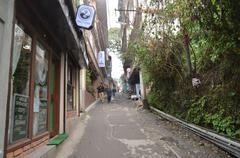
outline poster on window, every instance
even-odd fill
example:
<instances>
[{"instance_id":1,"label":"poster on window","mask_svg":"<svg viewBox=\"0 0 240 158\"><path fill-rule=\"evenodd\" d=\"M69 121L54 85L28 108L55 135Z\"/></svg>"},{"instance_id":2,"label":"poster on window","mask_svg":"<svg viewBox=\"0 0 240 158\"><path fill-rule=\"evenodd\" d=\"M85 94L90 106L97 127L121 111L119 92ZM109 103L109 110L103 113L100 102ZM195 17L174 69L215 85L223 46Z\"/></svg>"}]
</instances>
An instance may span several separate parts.
<instances>
[{"instance_id":1,"label":"poster on window","mask_svg":"<svg viewBox=\"0 0 240 158\"><path fill-rule=\"evenodd\" d=\"M98 63L99 67L105 67L105 52L103 51L99 51L98 56Z\"/></svg>"},{"instance_id":2,"label":"poster on window","mask_svg":"<svg viewBox=\"0 0 240 158\"><path fill-rule=\"evenodd\" d=\"M47 129L47 100L45 99L41 99L41 100L38 116L38 133L41 133L46 131Z\"/></svg>"},{"instance_id":3,"label":"poster on window","mask_svg":"<svg viewBox=\"0 0 240 158\"><path fill-rule=\"evenodd\" d=\"M14 102L13 100L14 113L13 126L12 141L15 141L26 137L27 135L27 130L28 112L28 96L23 95L15 93L14 96Z\"/></svg>"}]
</instances>

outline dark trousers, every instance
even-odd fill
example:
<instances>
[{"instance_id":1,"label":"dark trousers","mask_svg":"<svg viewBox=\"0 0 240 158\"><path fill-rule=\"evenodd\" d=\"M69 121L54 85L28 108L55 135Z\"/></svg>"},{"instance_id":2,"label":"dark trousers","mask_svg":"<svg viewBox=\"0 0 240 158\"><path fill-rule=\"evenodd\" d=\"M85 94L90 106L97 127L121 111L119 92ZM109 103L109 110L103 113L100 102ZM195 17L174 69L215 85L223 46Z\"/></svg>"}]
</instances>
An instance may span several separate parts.
<instances>
[{"instance_id":1,"label":"dark trousers","mask_svg":"<svg viewBox=\"0 0 240 158\"><path fill-rule=\"evenodd\" d=\"M109 96L107 96L108 103L112 102L111 101L111 95Z\"/></svg>"}]
</instances>

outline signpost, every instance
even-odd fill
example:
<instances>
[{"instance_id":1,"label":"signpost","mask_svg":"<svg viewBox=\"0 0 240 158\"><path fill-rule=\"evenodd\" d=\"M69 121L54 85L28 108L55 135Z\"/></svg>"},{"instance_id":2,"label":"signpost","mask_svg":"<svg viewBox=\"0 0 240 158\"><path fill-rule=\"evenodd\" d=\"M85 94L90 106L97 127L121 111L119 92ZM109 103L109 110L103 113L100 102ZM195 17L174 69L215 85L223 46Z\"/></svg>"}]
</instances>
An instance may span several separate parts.
<instances>
[{"instance_id":1,"label":"signpost","mask_svg":"<svg viewBox=\"0 0 240 158\"><path fill-rule=\"evenodd\" d=\"M76 18L76 24L81 28L87 29L91 29L93 27L95 16L95 10L93 6L84 5L80 5L78 8Z\"/></svg>"}]
</instances>

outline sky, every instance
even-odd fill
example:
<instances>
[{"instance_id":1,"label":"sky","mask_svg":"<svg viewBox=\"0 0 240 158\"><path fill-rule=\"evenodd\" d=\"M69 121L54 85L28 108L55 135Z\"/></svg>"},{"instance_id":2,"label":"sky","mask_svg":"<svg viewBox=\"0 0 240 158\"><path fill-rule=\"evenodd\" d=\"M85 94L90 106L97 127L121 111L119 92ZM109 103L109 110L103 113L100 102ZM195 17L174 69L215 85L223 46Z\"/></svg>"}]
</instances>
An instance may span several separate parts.
<instances>
[{"instance_id":1,"label":"sky","mask_svg":"<svg viewBox=\"0 0 240 158\"><path fill-rule=\"evenodd\" d=\"M118 13L116 12L115 14L115 8L118 8L118 0L107 0L108 4L108 29L112 28L113 27L120 27L120 25L121 24L117 23L118 17ZM123 68L121 60L119 59L117 54L115 54L112 52L108 53L112 56L112 78L116 79L120 78L120 77L123 73Z\"/></svg>"},{"instance_id":2,"label":"sky","mask_svg":"<svg viewBox=\"0 0 240 158\"><path fill-rule=\"evenodd\" d=\"M106 0L108 4L108 20L109 24L108 26L109 28L114 27L120 27L119 23L117 23L119 13L118 15L118 12L114 12L116 11L114 10L118 8L118 0Z\"/></svg>"}]
</instances>

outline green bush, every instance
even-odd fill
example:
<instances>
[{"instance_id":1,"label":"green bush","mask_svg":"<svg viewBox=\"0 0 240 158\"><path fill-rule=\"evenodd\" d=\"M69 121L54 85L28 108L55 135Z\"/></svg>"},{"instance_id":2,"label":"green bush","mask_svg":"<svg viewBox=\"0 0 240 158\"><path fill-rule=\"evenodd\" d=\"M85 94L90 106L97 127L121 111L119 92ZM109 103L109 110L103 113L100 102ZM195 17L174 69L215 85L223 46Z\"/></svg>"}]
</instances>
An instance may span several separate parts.
<instances>
[{"instance_id":1,"label":"green bush","mask_svg":"<svg viewBox=\"0 0 240 158\"><path fill-rule=\"evenodd\" d=\"M229 136L235 136L235 133L236 131L233 118L230 116L223 116L224 112L223 110L219 112L214 114L209 114L205 115L205 122L218 132L221 133L225 133Z\"/></svg>"},{"instance_id":2,"label":"green bush","mask_svg":"<svg viewBox=\"0 0 240 158\"><path fill-rule=\"evenodd\" d=\"M160 99L160 94L158 92L152 91L147 95L147 100L150 105L159 109L162 109L160 100L159 97Z\"/></svg>"},{"instance_id":3,"label":"green bush","mask_svg":"<svg viewBox=\"0 0 240 158\"><path fill-rule=\"evenodd\" d=\"M145 74L144 79L145 84L151 87L151 91L147 97L148 102L153 106L161 110L196 124L210 128L220 133L224 133L232 137L240 138L240 74L240 69L239 65L240 61L240 33L239 12L240 4L236 0L232 1L225 0L219 1L202 1L190 0L188 1L182 1L166 2L165 8L158 14L146 14L143 23L142 29L137 39L130 40L126 58L131 60L136 65L140 67ZM200 78L202 83L199 88L192 87L191 81L192 77ZM152 8L159 6L157 1L152 0L149 4ZM175 21L179 21L179 27L177 30Z\"/></svg>"},{"instance_id":4,"label":"green bush","mask_svg":"<svg viewBox=\"0 0 240 158\"><path fill-rule=\"evenodd\" d=\"M208 97L204 96L199 99L193 102L193 103L188 110L186 118L187 120L196 124L201 124L203 121L205 116L207 104L207 98Z\"/></svg>"}]
</instances>

